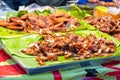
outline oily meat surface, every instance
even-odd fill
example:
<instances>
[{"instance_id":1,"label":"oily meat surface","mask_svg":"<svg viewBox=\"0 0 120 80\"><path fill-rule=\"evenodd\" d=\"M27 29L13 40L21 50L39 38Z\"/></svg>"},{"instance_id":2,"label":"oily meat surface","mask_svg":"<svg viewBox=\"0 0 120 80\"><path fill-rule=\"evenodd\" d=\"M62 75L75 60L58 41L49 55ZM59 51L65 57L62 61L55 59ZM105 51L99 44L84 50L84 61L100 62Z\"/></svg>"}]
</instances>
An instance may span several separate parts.
<instances>
[{"instance_id":1,"label":"oily meat surface","mask_svg":"<svg viewBox=\"0 0 120 80\"><path fill-rule=\"evenodd\" d=\"M40 65L45 65L45 62L49 60L51 61L55 61L58 60L58 56L64 56L65 59L72 58L75 60L81 60L95 57L110 56L113 54L110 54L115 52L115 48L116 46L113 41L106 40L105 38L97 38L92 34L90 34L90 37L82 36L78 36L74 34L69 34L69 33L65 36L54 36L46 35L48 36L43 36L44 40L40 42L40 41L30 44L28 48L26 49L21 50L23 53L31 55L37 56L36 59Z\"/></svg>"},{"instance_id":2,"label":"oily meat surface","mask_svg":"<svg viewBox=\"0 0 120 80\"><path fill-rule=\"evenodd\" d=\"M79 26L78 18L72 18L71 15L60 11L55 11L55 12L50 14L46 16L39 16L35 14L26 14L20 17L12 17L6 20L0 20L0 26L6 27L6 28L15 30L26 31L24 32L39 33L44 34L49 33L49 34L56 31L63 31L70 27L72 24L72 26L79 27L80 25Z\"/></svg>"},{"instance_id":3,"label":"oily meat surface","mask_svg":"<svg viewBox=\"0 0 120 80\"><path fill-rule=\"evenodd\" d=\"M88 16L90 17L86 17L83 19L87 21L87 22L95 27L101 31L109 34L113 36L119 40L120 40L120 36L119 38L120 34L120 19L116 20L112 19L112 17L110 16L104 16L95 18Z\"/></svg>"}]
</instances>

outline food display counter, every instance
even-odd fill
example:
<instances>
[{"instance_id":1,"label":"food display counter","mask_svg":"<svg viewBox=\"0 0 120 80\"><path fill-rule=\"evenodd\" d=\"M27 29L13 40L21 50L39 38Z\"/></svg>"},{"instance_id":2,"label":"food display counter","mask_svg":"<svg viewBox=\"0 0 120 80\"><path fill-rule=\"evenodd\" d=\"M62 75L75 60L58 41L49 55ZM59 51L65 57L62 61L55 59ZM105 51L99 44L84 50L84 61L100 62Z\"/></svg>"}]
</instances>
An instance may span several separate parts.
<instances>
[{"instance_id":1,"label":"food display counter","mask_svg":"<svg viewBox=\"0 0 120 80\"><path fill-rule=\"evenodd\" d=\"M120 15L120 9L119 5L115 2L103 2L106 4L101 4L102 2L98 0L94 1L92 0L88 0L92 5L96 5L93 7L86 5L82 5L72 4L68 6L54 7L47 6L45 7L34 6L34 3L33 5L36 9L31 8L31 6L22 8L18 11L11 12L7 12L4 18L0 18L0 48L1 46L0 53L0 80L13 80L11 79L19 80L39 80L37 79L44 80L120 80L120 57L120 18L119 13Z\"/></svg>"}]
</instances>

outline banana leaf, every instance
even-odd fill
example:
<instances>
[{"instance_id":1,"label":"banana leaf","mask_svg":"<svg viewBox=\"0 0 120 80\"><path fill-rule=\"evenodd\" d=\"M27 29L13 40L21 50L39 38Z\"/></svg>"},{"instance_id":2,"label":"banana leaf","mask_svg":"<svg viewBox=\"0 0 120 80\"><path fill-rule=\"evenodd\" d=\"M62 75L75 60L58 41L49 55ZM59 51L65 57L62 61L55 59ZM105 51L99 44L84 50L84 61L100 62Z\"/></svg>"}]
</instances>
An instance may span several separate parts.
<instances>
[{"instance_id":1,"label":"banana leaf","mask_svg":"<svg viewBox=\"0 0 120 80\"><path fill-rule=\"evenodd\" d=\"M52 11L45 9L47 10L45 10L41 12L38 10L34 10L36 11L32 12L40 16L46 16L50 14L51 12Z\"/></svg>"},{"instance_id":2,"label":"banana leaf","mask_svg":"<svg viewBox=\"0 0 120 80\"><path fill-rule=\"evenodd\" d=\"M23 36L33 34L31 33L27 33L22 31L18 31L12 30L2 27L0 27L0 38L11 38Z\"/></svg>"},{"instance_id":3,"label":"banana leaf","mask_svg":"<svg viewBox=\"0 0 120 80\"><path fill-rule=\"evenodd\" d=\"M21 31L17 31L4 28L1 26L0 27L0 38L9 38L18 37L30 34L31 33L26 33ZM58 9L57 7L57 10L65 11L63 12L69 13L73 16L71 17L79 17L77 18L81 17L80 18L84 17L81 9L75 5L70 6L68 9L67 9L63 7L61 8L63 9ZM76 31L74 30L81 30L90 29L94 29L96 28L89 26L91 25L86 24L86 22L79 21L81 22L79 23L83 25L82 26L76 29L76 27L75 29L73 25L69 30L71 31L72 30ZM19 17L23 15L28 13L28 11L19 11L17 12L7 12L6 15L6 19L11 18L9 17L15 16ZM47 15L51 13L51 11L49 10L45 10L42 12L41 12L37 10L36 10L32 12L31 13L39 15Z\"/></svg>"},{"instance_id":4,"label":"banana leaf","mask_svg":"<svg viewBox=\"0 0 120 80\"><path fill-rule=\"evenodd\" d=\"M7 12L6 15L6 19L9 19L11 17L19 15L18 14L18 12Z\"/></svg>"},{"instance_id":5,"label":"banana leaf","mask_svg":"<svg viewBox=\"0 0 120 80\"><path fill-rule=\"evenodd\" d=\"M24 49L26 47L31 43L39 40L40 38L41 40L41 36L38 34L31 34L27 36L18 37L14 38L7 38L9 39L5 38L0 40L6 45L4 46L9 48L7 48L9 52L10 50L11 52L9 53L16 55L16 56L25 57L31 57L33 56L26 55L20 52L21 48L22 50L24 46Z\"/></svg>"},{"instance_id":6,"label":"banana leaf","mask_svg":"<svg viewBox=\"0 0 120 80\"><path fill-rule=\"evenodd\" d=\"M79 8L76 4L71 4L70 6L66 7L58 7L55 9L68 13L69 15L70 13L73 18L77 17L77 18L81 19L86 16L89 15L87 16L91 16L90 12L89 14L86 8L86 11L85 9L83 10Z\"/></svg>"},{"instance_id":7,"label":"banana leaf","mask_svg":"<svg viewBox=\"0 0 120 80\"><path fill-rule=\"evenodd\" d=\"M8 54L9 54L13 57L18 61L20 61L20 63L28 67L28 68L32 68L43 67L37 63L35 59L35 56L27 55L23 53L21 53L21 50L28 47L29 44L35 42L39 40L42 40L42 37L40 35L36 34L31 34L33 35L29 35L15 38L5 39L1 39L1 42L2 44L8 52ZM118 41L114 38L106 34L99 31L94 31L85 30L81 31L69 32L72 33L77 34L79 36L84 35L89 37L90 32L91 33L96 35L96 37L104 37L108 39L109 40L113 40L117 46L116 47L116 52L112 54L115 56L116 56L120 55L119 52L120 54L119 48L120 50L120 42ZM58 61L50 61L46 62L46 66L61 64L64 64L73 62L75 61L71 58L67 59L64 59L64 56L59 56L58 59ZM85 59L87 60L100 59L98 58L92 58L90 59ZM85 61L86 60L81 60L81 61ZM61 34L65 34L67 33L63 33ZM105 58L107 57L103 57L101 58ZM79 62L80 62L80 61L76 61Z\"/></svg>"},{"instance_id":8,"label":"banana leaf","mask_svg":"<svg viewBox=\"0 0 120 80\"><path fill-rule=\"evenodd\" d=\"M23 11L19 11L16 16L18 17L22 17L21 16L28 13L28 11L24 10Z\"/></svg>"},{"instance_id":9,"label":"banana leaf","mask_svg":"<svg viewBox=\"0 0 120 80\"><path fill-rule=\"evenodd\" d=\"M79 20L79 22L80 26L74 29L73 27L73 30L75 31L88 30L97 30L97 29L89 24L85 21L83 20ZM70 27L70 31L72 31L72 28L71 30L72 27Z\"/></svg>"}]
</instances>

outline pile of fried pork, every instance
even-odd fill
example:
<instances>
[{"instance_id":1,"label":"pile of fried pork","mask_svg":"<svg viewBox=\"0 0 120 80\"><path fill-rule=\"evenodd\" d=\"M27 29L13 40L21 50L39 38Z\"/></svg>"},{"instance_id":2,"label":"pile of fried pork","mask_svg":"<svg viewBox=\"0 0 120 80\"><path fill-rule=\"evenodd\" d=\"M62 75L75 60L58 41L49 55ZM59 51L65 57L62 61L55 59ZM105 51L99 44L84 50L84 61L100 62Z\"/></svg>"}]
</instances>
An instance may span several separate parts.
<instances>
[{"instance_id":1,"label":"pile of fried pork","mask_svg":"<svg viewBox=\"0 0 120 80\"><path fill-rule=\"evenodd\" d=\"M74 59L72 60L81 60L90 58L106 56L110 56L115 52L115 48L116 46L114 42L106 39L104 38L96 38L95 35L91 34L90 33L89 37L83 36L78 36L75 34L71 34L69 33L65 36L59 35L55 35L53 36L49 35L43 36L43 41L33 42L35 43L30 44L28 48L20 50L22 51L20 52L22 52L29 55L37 56L36 59L40 65L45 65L45 62L50 61L56 61L58 60L58 56L64 56L65 59L72 58Z\"/></svg>"},{"instance_id":2,"label":"pile of fried pork","mask_svg":"<svg viewBox=\"0 0 120 80\"><path fill-rule=\"evenodd\" d=\"M6 20L0 20L0 26L6 27L6 28L14 30L23 31L33 33L39 33L44 34L48 33L51 34L52 32L59 31L63 31L70 27L71 26L79 27L79 25L78 18L72 18L71 15L61 11L55 11L55 12L50 14L46 16L41 16L34 14L26 14L20 17L12 17Z\"/></svg>"},{"instance_id":3,"label":"pile of fried pork","mask_svg":"<svg viewBox=\"0 0 120 80\"><path fill-rule=\"evenodd\" d=\"M89 17L85 17L84 20L88 21L87 22L95 27L101 31L109 34L113 36L119 40L120 42L120 19L115 20L110 16L104 16L95 18L88 16Z\"/></svg>"}]
</instances>

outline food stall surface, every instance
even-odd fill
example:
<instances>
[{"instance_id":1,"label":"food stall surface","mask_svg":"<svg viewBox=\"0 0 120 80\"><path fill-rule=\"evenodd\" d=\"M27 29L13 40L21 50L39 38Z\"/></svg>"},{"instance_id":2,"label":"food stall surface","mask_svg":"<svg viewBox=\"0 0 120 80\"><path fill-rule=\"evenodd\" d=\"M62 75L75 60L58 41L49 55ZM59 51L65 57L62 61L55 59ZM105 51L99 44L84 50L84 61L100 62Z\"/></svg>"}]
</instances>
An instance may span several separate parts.
<instances>
[{"instance_id":1,"label":"food stall surface","mask_svg":"<svg viewBox=\"0 0 120 80\"><path fill-rule=\"evenodd\" d=\"M19 80L120 80L120 61L112 61L108 63L103 64L96 66L92 66L94 67L89 66L81 68L72 69L66 70L61 70L51 71L43 73L36 74L30 75L27 74L17 63L13 61L9 55L5 53L6 52L2 49L0 49L0 80L14 80L12 79ZM0 14L1 15L4 13Z\"/></svg>"},{"instance_id":2,"label":"food stall surface","mask_svg":"<svg viewBox=\"0 0 120 80\"><path fill-rule=\"evenodd\" d=\"M12 79L19 80L120 80L120 62L118 61L113 61L109 63L104 64L92 67L87 67L81 68L70 70L63 70L65 71L58 70L44 73L31 75L27 75L25 72L18 64L11 60L11 58L4 52L5 51L1 49L0 52L0 80L14 80Z\"/></svg>"}]
</instances>

